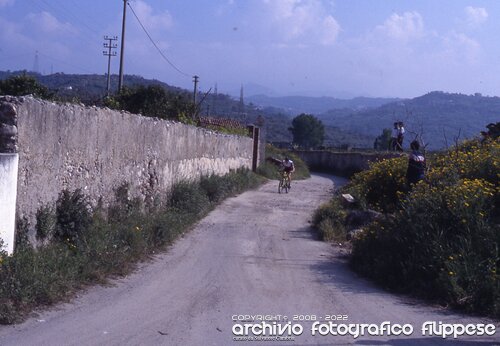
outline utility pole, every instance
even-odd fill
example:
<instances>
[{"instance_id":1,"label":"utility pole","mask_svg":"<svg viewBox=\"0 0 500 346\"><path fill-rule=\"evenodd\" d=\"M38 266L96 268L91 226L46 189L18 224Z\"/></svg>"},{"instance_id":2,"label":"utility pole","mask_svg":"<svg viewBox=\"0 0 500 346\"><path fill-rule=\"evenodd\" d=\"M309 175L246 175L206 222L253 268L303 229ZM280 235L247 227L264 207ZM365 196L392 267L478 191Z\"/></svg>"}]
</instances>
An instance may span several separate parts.
<instances>
[{"instance_id":1,"label":"utility pole","mask_svg":"<svg viewBox=\"0 0 500 346\"><path fill-rule=\"evenodd\" d=\"M39 62L39 53L40 52L36 51L35 56L33 68L33 72L38 73L40 73Z\"/></svg>"},{"instance_id":2,"label":"utility pole","mask_svg":"<svg viewBox=\"0 0 500 346\"><path fill-rule=\"evenodd\" d=\"M240 115L244 113L244 94L243 83L241 86L240 92L239 109Z\"/></svg>"},{"instance_id":3,"label":"utility pole","mask_svg":"<svg viewBox=\"0 0 500 346\"><path fill-rule=\"evenodd\" d=\"M217 114L217 104L218 90L218 86L216 82L215 84L213 100L213 111L212 109L213 114Z\"/></svg>"},{"instance_id":4,"label":"utility pole","mask_svg":"<svg viewBox=\"0 0 500 346\"><path fill-rule=\"evenodd\" d=\"M196 95L197 97L197 87L199 78L200 77L196 75L194 76L193 77L194 86L193 99L193 104L194 108L193 115L193 120L196 116L197 112Z\"/></svg>"},{"instance_id":5,"label":"utility pole","mask_svg":"<svg viewBox=\"0 0 500 346\"><path fill-rule=\"evenodd\" d=\"M193 102L196 108L196 101L197 91L197 87L199 79L199 76L195 75L196 76L193 76L194 87Z\"/></svg>"},{"instance_id":6,"label":"utility pole","mask_svg":"<svg viewBox=\"0 0 500 346\"><path fill-rule=\"evenodd\" d=\"M120 60L119 77L118 91L119 93L122 89L123 85L123 75L124 53L125 36L126 20L126 12L128 1L129 0L123 0L124 4L123 10L122 29L121 41Z\"/></svg>"},{"instance_id":7,"label":"utility pole","mask_svg":"<svg viewBox=\"0 0 500 346\"><path fill-rule=\"evenodd\" d=\"M110 76L111 58L112 56L116 56L117 52L112 50L116 48L117 48L117 44L112 41L117 41L117 36L112 37L106 36L104 36L104 40L108 41L103 44L104 48L107 48L107 52L106 50L103 51L103 55L108 57L107 79L107 96L111 95L110 94Z\"/></svg>"}]
</instances>

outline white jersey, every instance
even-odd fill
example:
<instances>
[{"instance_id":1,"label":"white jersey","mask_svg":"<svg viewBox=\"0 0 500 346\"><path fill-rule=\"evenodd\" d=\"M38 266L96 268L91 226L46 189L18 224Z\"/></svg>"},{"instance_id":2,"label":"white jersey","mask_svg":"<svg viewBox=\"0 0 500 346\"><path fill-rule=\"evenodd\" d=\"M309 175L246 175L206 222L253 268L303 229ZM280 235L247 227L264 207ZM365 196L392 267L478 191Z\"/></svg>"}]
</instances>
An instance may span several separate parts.
<instances>
[{"instance_id":1,"label":"white jersey","mask_svg":"<svg viewBox=\"0 0 500 346\"><path fill-rule=\"evenodd\" d=\"M287 160L283 160L282 163L283 167L286 168L293 168L294 166L293 161L291 160L285 161Z\"/></svg>"}]
</instances>

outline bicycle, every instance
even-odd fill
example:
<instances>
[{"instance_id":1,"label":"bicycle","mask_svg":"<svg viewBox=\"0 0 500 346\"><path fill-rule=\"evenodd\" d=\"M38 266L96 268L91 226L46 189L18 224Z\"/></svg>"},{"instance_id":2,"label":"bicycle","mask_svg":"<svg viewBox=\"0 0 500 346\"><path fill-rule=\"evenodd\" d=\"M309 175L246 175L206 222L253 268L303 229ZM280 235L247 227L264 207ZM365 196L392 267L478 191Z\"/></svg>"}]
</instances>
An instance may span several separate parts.
<instances>
[{"instance_id":1,"label":"bicycle","mask_svg":"<svg viewBox=\"0 0 500 346\"><path fill-rule=\"evenodd\" d=\"M279 172L280 174L280 178L279 182L278 191L280 193L284 190L287 194L291 187L290 182L290 178L286 171L283 170Z\"/></svg>"}]
</instances>

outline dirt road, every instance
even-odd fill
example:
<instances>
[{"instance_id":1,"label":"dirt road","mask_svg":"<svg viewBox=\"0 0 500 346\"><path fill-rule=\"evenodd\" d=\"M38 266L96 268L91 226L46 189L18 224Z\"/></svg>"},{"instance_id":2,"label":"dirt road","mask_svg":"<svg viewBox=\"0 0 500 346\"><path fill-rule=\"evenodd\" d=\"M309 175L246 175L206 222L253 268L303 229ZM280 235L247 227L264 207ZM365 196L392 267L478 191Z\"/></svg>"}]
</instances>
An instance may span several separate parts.
<instances>
[{"instance_id":1,"label":"dirt road","mask_svg":"<svg viewBox=\"0 0 500 346\"><path fill-rule=\"evenodd\" d=\"M275 182L228 200L205 218L188 234L174 244L168 252L157 256L152 263L143 264L135 273L126 278L114 281L111 287L93 287L70 303L64 304L51 311L42 313L20 325L0 327L0 345L228 345L232 344L297 345L339 345L348 344L371 345L485 345L500 344L500 334L473 338L444 339L439 336L422 336L421 325L427 321L450 323L491 323L481 319L469 318L447 313L439 308L416 303L409 299L388 294L355 275L348 269L339 249L315 239L308 226L312 211L323 201L328 200L335 183L342 183L341 179L316 176L308 180L295 182L291 192L286 195L277 194ZM349 324L380 324L387 321L393 324L409 324L415 329L410 336L354 336L311 335L312 321L298 321L302 319L332 319L340 314L347 320L335 322ZM269 341L263 342L234 341L233 329L238 332L238 325L246 323L238 319L249 319L246 315L271 315L281 318L280 323L265 322L270 325L302 326L303 332L292 341Z\"/></svg>"}]
</instances>

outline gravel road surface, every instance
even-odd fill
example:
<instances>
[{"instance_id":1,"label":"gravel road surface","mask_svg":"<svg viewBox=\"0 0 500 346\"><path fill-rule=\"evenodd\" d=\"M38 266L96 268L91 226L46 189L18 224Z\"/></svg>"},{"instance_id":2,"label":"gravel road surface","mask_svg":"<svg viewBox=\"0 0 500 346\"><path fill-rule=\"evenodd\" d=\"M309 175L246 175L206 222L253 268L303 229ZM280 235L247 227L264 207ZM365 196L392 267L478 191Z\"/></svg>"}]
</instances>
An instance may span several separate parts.
<instances>
[{"instance_id":1,"label":"gravel road surface","mask_svg":"<svg viewBox=\"0 0 500 346\"><path fill-rule=\"evenodd\" d=\"M340 248L318 241L310 229L311 214L320 203L328 200L335 185L345 183L341 178L315 175L311 179L294 182L290 194L277 194L277 182L270 182L256 190L247 192L226 201L195 226L193 230L175 243L166 253L157 255L151 262L141 264L137 271L125 278L114 280L108 287L96 286L82 293L71 302L38 314L20 325L0 327L0 345L230 345L234 344L267 345L500 345L500 335L467 337L423 336L421 328L424 322L456 324L492 323L498 328L498 322L450 313L439 307L426 305L408 298L384 292L350 271ZM329 320L337 324L380 324L386 321L393 326L407 324L414 328L411 335L352 336L312 335L313 320L318 320L327 329ZM239 332L244 324L264 325L262 321L244 322L256 315L273 316L281 320L264 322L271 326L288 326L298 333L302 327L302 333L287 341L235 341L233 331Z\"/></svg>"}]
</instances>

